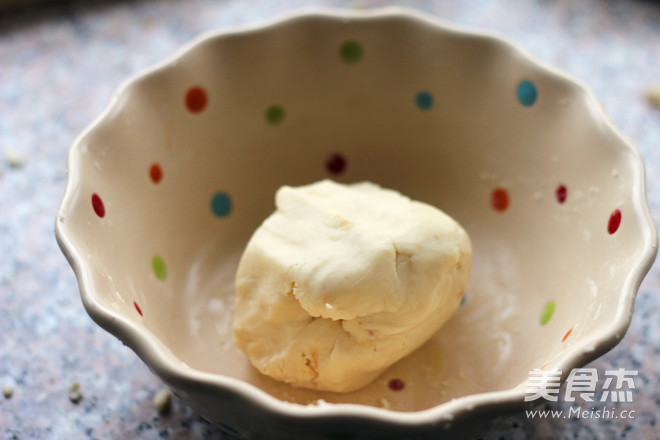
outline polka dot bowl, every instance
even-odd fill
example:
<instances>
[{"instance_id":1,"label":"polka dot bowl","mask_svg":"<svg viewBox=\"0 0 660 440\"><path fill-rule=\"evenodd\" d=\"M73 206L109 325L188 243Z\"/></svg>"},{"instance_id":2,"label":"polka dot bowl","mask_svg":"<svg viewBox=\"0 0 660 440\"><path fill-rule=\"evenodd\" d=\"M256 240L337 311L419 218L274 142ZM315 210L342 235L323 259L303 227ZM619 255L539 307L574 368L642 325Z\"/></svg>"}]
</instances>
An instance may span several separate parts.
<instances>
[{"instance_id":1,"label":"polka dot bowl","mask_svg":"<svg viewBox=\"0 0 660 440\"><path fill-rule=\"evenodd\" d=\"M76 273L86 310L97 323L124 342L189 405L234 436L254 438L456 438L477 420L497 412L522 408L529 371L537 369L571 371L609 350L623 337L631 318L636 292L655 255L657 236L645 200L643 164L637 151L614 128L593 95L582 84L536 61L515 45L495 36L457 29L415 12L389 9L367 12L316 11L295 15L264 25L203 36L166 61L122 85L103 114L76 141L69 155L67 188L55 223L58 240ZM326 178L347 182L370 180L441 208L462 223L474 242L474 267L465 299L451 320L429 342L361 390L342 394L296 389L258 374L232 342L233 278L238 259L250 235L273 209L273 196L278 186L307 184Z\"/></svg>"}]
</instances>

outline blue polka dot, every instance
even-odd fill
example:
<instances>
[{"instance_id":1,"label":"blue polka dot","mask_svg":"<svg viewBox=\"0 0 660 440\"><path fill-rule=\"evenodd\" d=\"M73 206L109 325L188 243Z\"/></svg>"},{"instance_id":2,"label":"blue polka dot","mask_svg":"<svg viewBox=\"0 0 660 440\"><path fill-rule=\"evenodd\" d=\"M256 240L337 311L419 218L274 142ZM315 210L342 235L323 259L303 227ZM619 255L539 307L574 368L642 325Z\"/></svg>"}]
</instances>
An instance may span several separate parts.
<instances>
[{"instance_id":1,"label":"blue polka dot","mask_svg":"<svg viewBox=\"0 0 660 440\"><path fill-rule=\"evenodd\" d=\"M467 300L467 296L465 295L464 295L461 300L460 303L461 306L465 304Z\"/></svg>"},{"instance_id":2,"label":"blue polka dot","mask_svg":"<svg viewBox=\"0 0 660 440\"><path fill-rule=\"evenodd\" d=\"M211 202L211 208L213 212L216 216L223 217L227 216L230 212L232 208L232 203L230 197L226 193L222 192L218 192L212 197Z\"/></svg>"},{"instance_id":3,"label":"blue polka dot","mask_svg":"<svg viewBox=\"0 0 660 440\"><path fill-rule=\"evenodd\" d=\"M528 107L533 105L536 101L538 95L536 86L530 80L524 80L519 83L517 90L517 97L521 104Z\"/></svg>"},{"instance_id":4,"label":"blue polka dot","mask_svg":"<svg viewBox=\"0 0 660 440\"><path fill-rule=\"evenodd\" d=\"M427 110L431 108L433 105L433 97L430 93L426 92L419 92L416 97L415 101L418 107L423 110Z\"/></svg>"}]
</instances>

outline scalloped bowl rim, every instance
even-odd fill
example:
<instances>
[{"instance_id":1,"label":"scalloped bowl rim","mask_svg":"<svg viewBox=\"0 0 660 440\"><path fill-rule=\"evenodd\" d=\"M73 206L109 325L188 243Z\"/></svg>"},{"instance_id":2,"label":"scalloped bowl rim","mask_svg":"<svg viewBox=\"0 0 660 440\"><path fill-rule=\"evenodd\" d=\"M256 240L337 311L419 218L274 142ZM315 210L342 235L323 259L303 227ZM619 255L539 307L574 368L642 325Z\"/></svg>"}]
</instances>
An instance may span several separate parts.
<instances>
[{"instance_id":1,"label":"scalloped bowl rim","mask_svg":"<svg viewBox=\"0 0 660 440\"><path fill-rule=\"evenodd\" d=\"M406 426L433 425L439 422L450 422L469 417L470 413L502 412L505 408L523 407L525 390L520 386L507 390L474 394L454 399L429 409L411 412L400 412L356 404L302 405L281 401L252 385L233 378L179 367L170 363L161 343L147 330L134 324L123 316L109 311L93 300L90 294L93 269L86 262L59 222L65 218L79 182L78 151L84 139L102 123L115 107L118 100L129 87L143 78L177 63L180 58L207 40L285 26L296 20L314 17L344 20L376 20L389 17L395 17L440 28L453 34L486 39L501 46L508 46L539 67L547 74L578 86L585 94L585 99L598 103L594 94L579 80L536 59L520 46L496 34L449 24L435 17L411 9L396 7L388 7L365 11L319 8L307 8L259 23L203 33L162 61L134 75L120 85L103 111L75 140L68 154L66 189L55 220L55 233L59 246L75 272L85 310L97 324L129 346L152 371L169 383L184 388L220 389L241 395L251 403L274 415L296 418L361 417L376 422ZM643 252L637 255L633 270L628 273L624 281L616 317L609 331L596 338L581 341L570 348L558 363L557 368L565 372L563 378L567 376L567 370L584 365L610 350L620 341L630 325L636 294L643 279L652 266L657 252L658 235L646 201L645 174L643 161L637 149L618 131L600 104L594 113L623 147L633 153L637 165L632 197L636 215L641 216L646 226L643 234L646 246Z\"/></svg>"}]
</instances>

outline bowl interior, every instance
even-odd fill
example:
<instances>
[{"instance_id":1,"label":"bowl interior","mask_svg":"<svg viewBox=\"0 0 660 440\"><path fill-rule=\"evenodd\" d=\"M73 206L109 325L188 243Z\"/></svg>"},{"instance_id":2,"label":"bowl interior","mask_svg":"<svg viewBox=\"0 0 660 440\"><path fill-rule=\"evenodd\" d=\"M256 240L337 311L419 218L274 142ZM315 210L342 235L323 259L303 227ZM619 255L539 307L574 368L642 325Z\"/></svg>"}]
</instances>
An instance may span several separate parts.
<instances>
[{"instance_id":1,"label":"bowl interior","mask_svg":"<svg viewBox=\"0 0 660 440\"><path fill-rule=\"evenodd\" d=\"M70 163L75 190L59 226L81 254L90 280L89 300L147 330L179 366L238 378L288 402L352 402L404 411L422 410L461 396L523 386L532 368L554 368L570 348L592 349L635 298L622 297L623 285L644 246L644 227L633 194L641 177L637 158L603 120L597 102L579 86L536 65L518 50L498 40L442 29L423 21L391 17L374 20L335 20L310 16L251 32L240 32L207 39L177 59L130 83L119 93L101 122L80 139ZM324 178L348 182L369 180L440 208L462 223L474 243L474 265L465 301L448 324L418 351L394 365L370 386L347 395L296 389L261 376L232 342L233 278L239 256L253 231L274 210L273 197L278 186L307 184ZM391 392L386 384L393 378L404 380L404 390Z\"/></svg>"}]
</instances>

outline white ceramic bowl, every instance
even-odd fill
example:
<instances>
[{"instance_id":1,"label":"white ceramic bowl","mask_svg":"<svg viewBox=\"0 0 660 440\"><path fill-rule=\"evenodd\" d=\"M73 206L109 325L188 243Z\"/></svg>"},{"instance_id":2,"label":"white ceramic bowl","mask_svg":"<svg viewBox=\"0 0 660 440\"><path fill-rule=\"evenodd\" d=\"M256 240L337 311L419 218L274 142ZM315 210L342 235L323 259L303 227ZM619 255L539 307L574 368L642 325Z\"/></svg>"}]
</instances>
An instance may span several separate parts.
<instances>
[{"instance_id":1,"label":"white ceramic bowl","mask_svg":"<svg viewBox=\"0 0 660 440\"><path fill-rule=\"evenodd\" d=\"M124 342L190 406L231 433L253 438L375 438L456 435L459 429L483 414L522 407L528 372L536 368L569 370L583 365L610 349L624 336L632 314L636 292L655 255L657 236L645 200L643 164L637 151L616 131L592 94L578 82L533 60L517 46L495 36L461 30L415 12L390 9L372 12L311 11L259 26L205 35L168 60L125 83L105 111L77 140L70 151L68 182L56 223L57 238L77 275L84 304L92 319ZM258 374L231 341L233 271L250 234L273 209L273 195L278 186L304 184L330 177L343 182L370 180L443 209L463 224L474 242L474 265L466 300L448 324L422 348L396 364L368 387L345 395L296 389ZM406 383L400 392L387 388L394 377Z\"/></svg>"}]
</instances>

